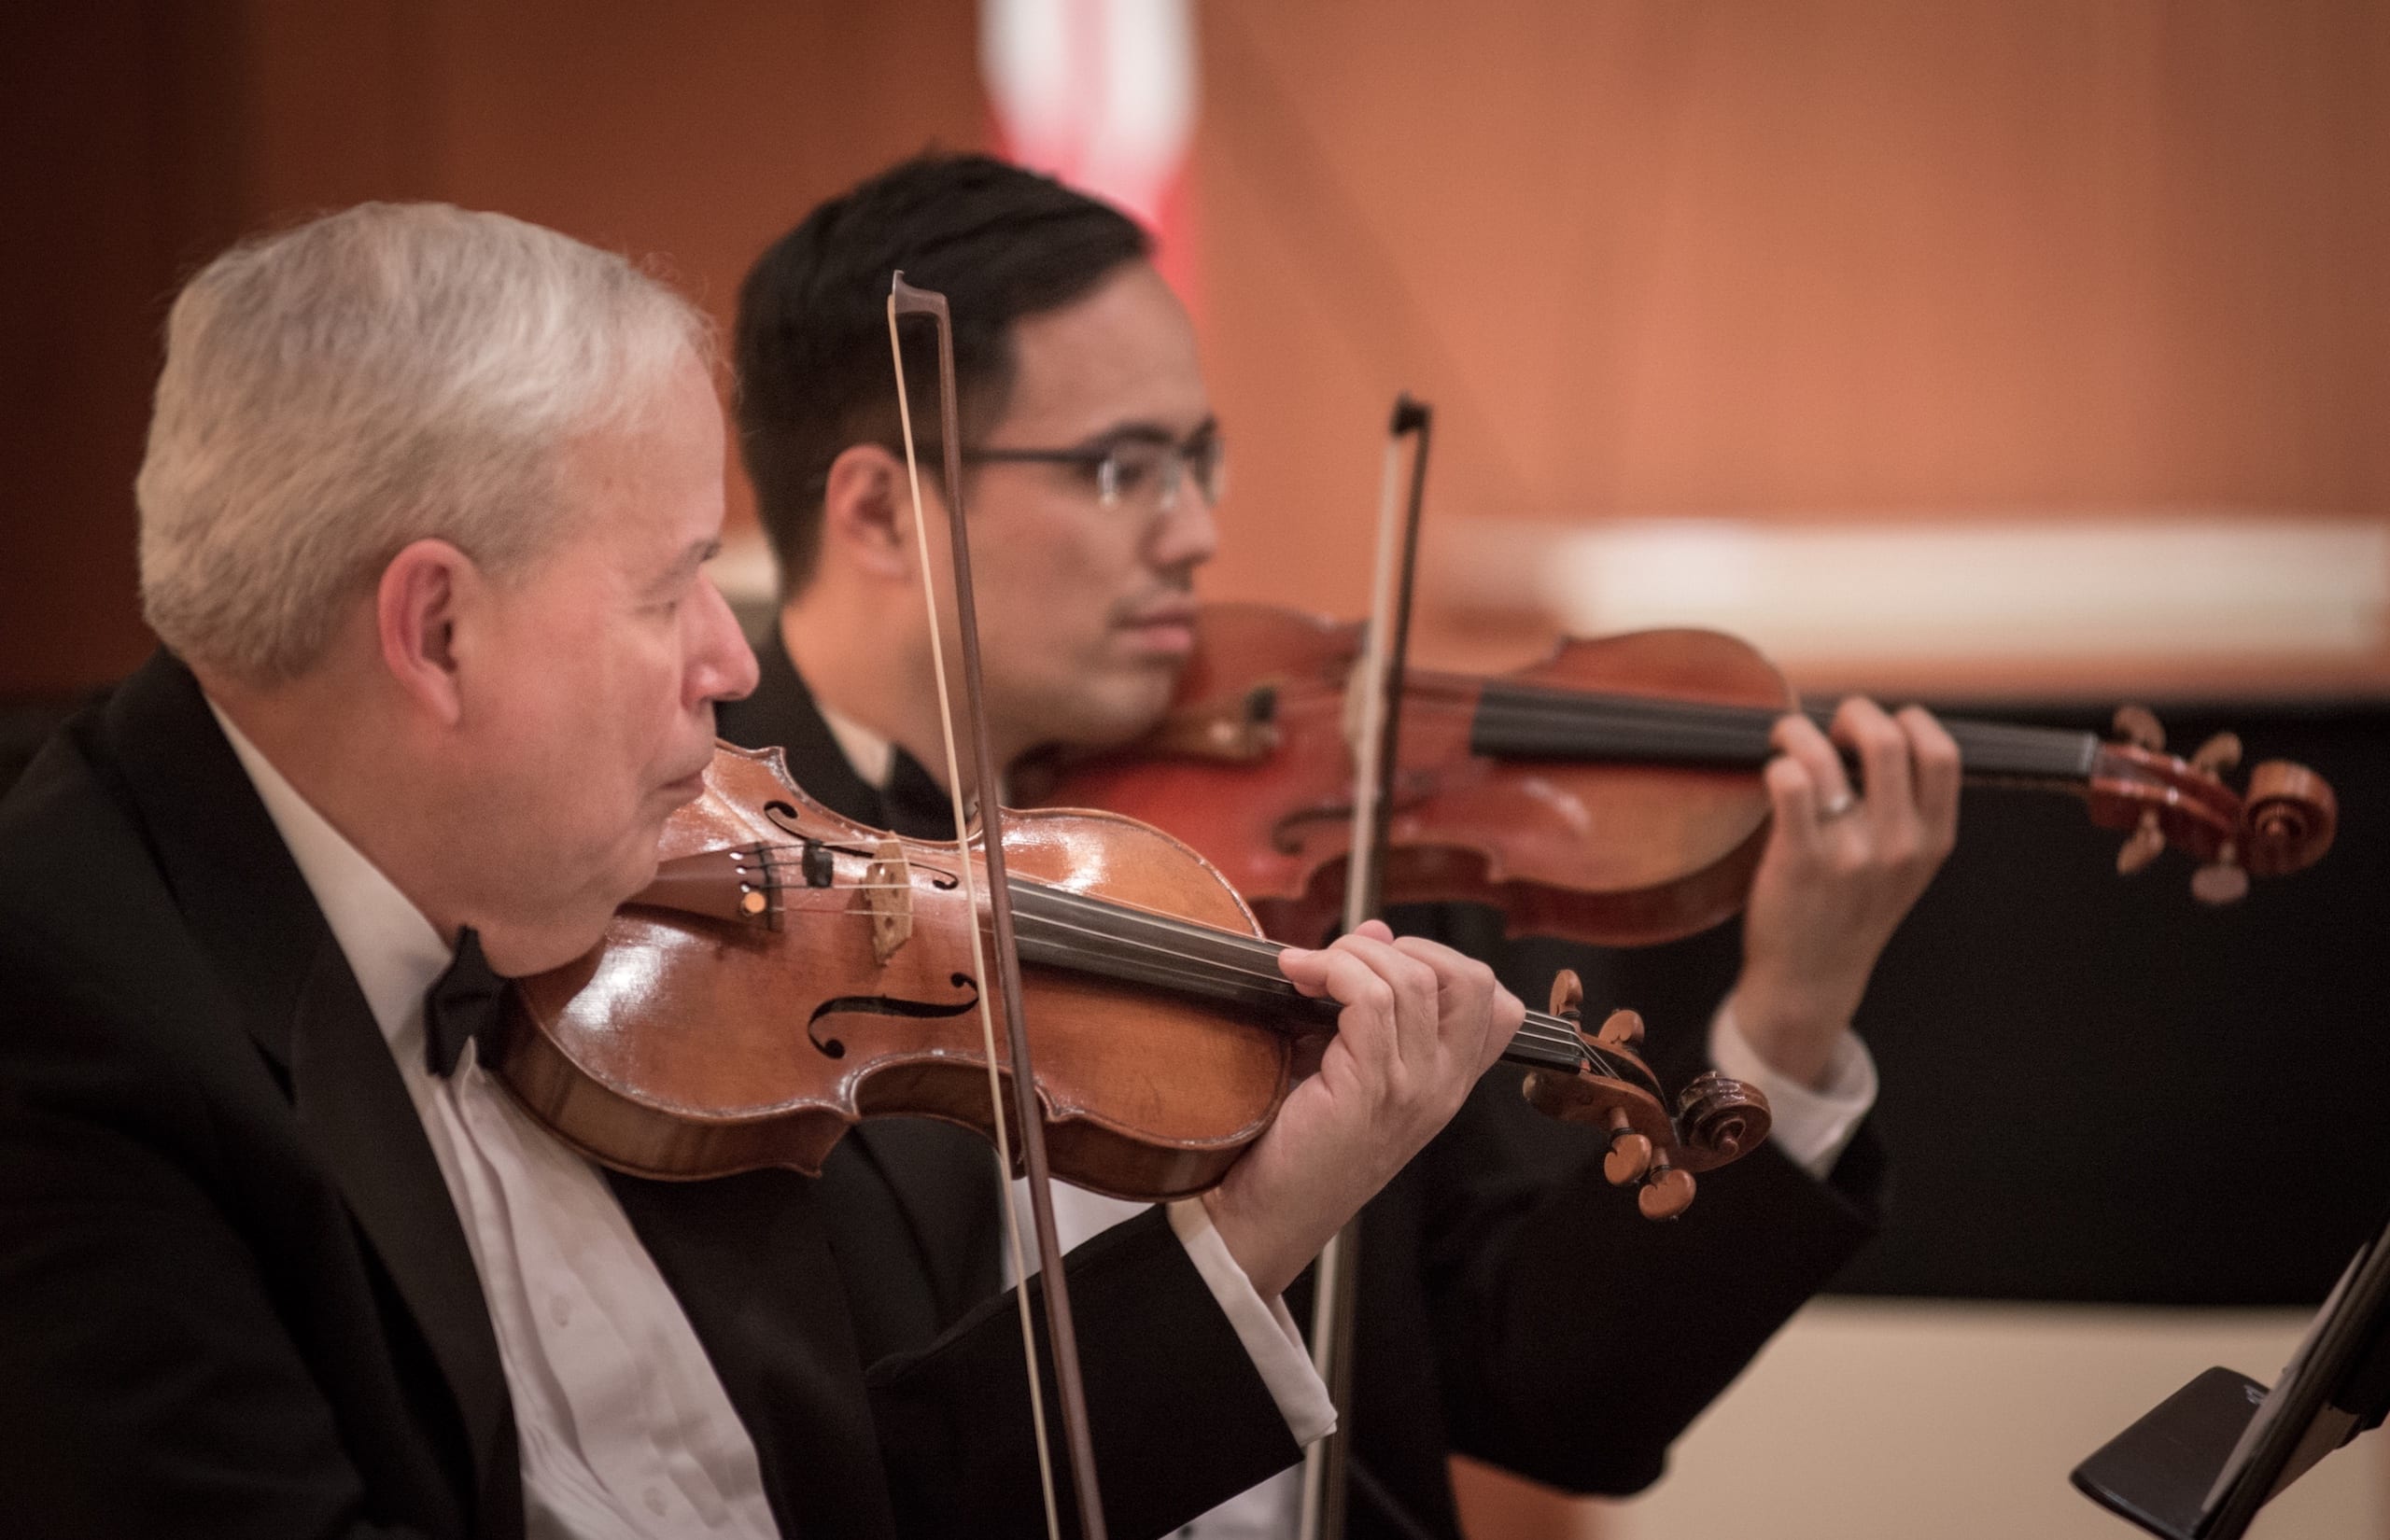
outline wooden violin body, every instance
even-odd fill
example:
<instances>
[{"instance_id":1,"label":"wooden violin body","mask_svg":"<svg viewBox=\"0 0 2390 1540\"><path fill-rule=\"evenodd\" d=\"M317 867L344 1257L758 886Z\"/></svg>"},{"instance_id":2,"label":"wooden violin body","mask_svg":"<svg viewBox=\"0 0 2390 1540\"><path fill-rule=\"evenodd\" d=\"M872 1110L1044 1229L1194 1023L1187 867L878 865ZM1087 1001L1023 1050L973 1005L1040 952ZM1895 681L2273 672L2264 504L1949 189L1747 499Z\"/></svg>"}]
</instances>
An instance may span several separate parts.
<instances>
[{"instance_id":1,"label":"wooden violin body","mask_svg":"<svg viewBox=\"0 0 2390 1540\"><path fill-rule=\"evenodd\" d=\"M501 1071L534 1113L607 1166L654 1177L703 1177L777 1164L817 1174L832 1145L859 1118L884 1113L940 1118L992 1134L977 996L953 847L900 839L839 818L794 787L778 758L723 747L707 775L707 791L668 825L663 859L810 840L830 853L834 882L808 888L796 865L757 864L758 877L783 882L777 930L636 903L618 915L602 946L568 968L519 984L520 1029L510 1032ZM1292 1039L1262 1023L1108 979L1033 967L1025 970L1050 1153L1058 1175L1127 1197L1174 1197L1210 1186L1270 1122L1291 1084ZM1253 921L1226 883L1163 833L1107 814L1026 813L1007 819L1007 852L1019 875L1251 933Z\"/></svg>"},{"instance_id":2,"label":"wooden violin body","mask_svg":"<svg viewBox=\"0 0 2390 1540\"><path fill-rule=\"evenodd\" d=\"M900 838L841 819L790 782L779 754L719 746L701 795L668 822L656 882L618 914L599 947L565 968L516 983L508 1029L493 1056L498 1071L534 1116L602 1165L653 1178L703 1178L773 1165L816 1173L839 1137L865 1115L926 1115L993 1133L970 927L987 923L966 904L952 846ZM1055 1176L1124 1198L1177 1198L1214 1185L1274 1117L1302 1063L1302 1042L1333 1029L1338 1007L1294 990L1238 896L1211 866L1169 834L1113 813L1008 812L1004 822L1038 1101ZM1692 1199L1692 1176L1754 1147L1769 1126L1764 1099L1719 1075L1702 1076L1671 1104L1633 1050L1640 1025L1622 1012L1593 1037L1560 1016L1534 1013L1505 1059L1531 1070L1530 1098L1555 1115L1594 1125L1611 1139L1613 1181L1641 1183L1644 1211L1664 1218Z\"/></svg>"},{"instance_id":3,"label":"wooden violin body","mask_svg":"<svg viewBox=\"0 0 2390 1540\"><path fill-rule=\"evenodd\" d=\"M1502 909L1511 930L1624 946L1660 942L1705 930L1739 910L1765 839L1770 806L1760 776L1774 719L1804 707L1778 671L1746 642L1712 631L1664 630L1564 642L1541 663L1495 679L1409 672L1381 883L1386 903L1470 901ZM1349 686L1362 645L1358 626L1259 605L1208 605L1172 711L1153 734L1124 749L1062 766L1033 801L1114 809L1173 831L1219 867L1274 936L1298 942L1325 935L1336 914L1350 832ZM2279 763L2256 766L2244 797L2220 780L2239 745L2219 740L2188 762L2166 756L2145 712L2119 713L2127 743L2046 729L1950 721L1970 781L2065 790L2087 799L2095 824L2135 831L2119 862L2133 871L2171 844L2203 864L2194 890L2216 903L2237 897L2247 874L2268 876L2308 865L2328 847L2337 812L2329 786L2305 768Z\"/></svg>"}]
</instances>

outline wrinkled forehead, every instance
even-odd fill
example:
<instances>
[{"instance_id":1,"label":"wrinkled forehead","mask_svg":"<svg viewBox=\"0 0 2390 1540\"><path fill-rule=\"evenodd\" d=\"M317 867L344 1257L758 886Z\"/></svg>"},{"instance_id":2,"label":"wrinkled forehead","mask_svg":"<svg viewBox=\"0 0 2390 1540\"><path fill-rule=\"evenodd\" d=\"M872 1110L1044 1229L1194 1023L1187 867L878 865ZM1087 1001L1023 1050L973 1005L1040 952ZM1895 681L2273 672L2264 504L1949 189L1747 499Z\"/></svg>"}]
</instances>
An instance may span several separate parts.
<instances>
[{"instance_id":1,"label":"wrinkled forehead","mask_svg":"<svg viewBox=\"0 0 2390 1540\"><path fill-rule=\"evenodd\" d=\"M1185 308L1150 264L1136 261L1117 269L1089 293L1066 305L1025 317L1014 327L1012 383L995 433L1007 442L1067 445L1126 425L1149 424L1180 438L1195 430L1211 413L1192 327Z\"/></svg>"}]
</instances>

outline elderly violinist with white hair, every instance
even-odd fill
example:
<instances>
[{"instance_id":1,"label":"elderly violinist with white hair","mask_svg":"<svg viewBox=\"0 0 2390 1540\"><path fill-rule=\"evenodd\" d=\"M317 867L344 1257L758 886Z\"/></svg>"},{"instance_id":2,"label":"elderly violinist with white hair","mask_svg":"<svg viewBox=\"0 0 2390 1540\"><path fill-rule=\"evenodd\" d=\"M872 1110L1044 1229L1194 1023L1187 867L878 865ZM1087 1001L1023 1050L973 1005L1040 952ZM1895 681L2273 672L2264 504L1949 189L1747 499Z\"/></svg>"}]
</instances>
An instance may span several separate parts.
<instances>
[{"instance_id":1,"label":"elderly violinist with white hair","mask_svg":"<svg viewBox=\"0 0 2390 1540\"><path fill-rule=\"evenodd\" d=\"M517 220L440 206L364 205L233 249L194 276L175 305L139 492L143 601L165 651L53 739L0 805L0 1501L11 1531L42 1536L1018 1535L1045 1533L1014 1312L991 1307L907 1355L864 1361L848 1293L807 1178L779 1170L676 1186L602 1172L529 1118L481 1063L472 1034L502 978L556 967L595 945L616 905L649 881L664 820L698 791L719 704L751 689L757 665L705 572L724 518L724 436L706 327L687 303L622 259ZM1335 1073L1308 1084L1212 1208L1182 1204L1074 1255L1090 1397L1116 1533L1158 1533L1288 1463L1327 1418L1275 1290L1452 1113L1521 1015L1483 969L1437 946L1358 937L1289 966L1344 1003Z\"/></svg>"}]
</instances>

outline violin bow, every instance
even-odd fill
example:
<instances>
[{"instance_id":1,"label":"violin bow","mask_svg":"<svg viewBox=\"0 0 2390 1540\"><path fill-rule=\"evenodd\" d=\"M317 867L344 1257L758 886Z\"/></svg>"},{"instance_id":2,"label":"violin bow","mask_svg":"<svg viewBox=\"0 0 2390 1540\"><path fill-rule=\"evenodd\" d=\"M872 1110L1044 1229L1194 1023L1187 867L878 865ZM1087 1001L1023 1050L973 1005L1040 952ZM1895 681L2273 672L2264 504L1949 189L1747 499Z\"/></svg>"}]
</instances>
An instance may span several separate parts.
<instances>
[{"instance_id":1,"label":"violin bow","mask_svg":"<svg viewBox=\"0 0 2390 1540\"><path fill-rule=\"evenodd\" d=\"M1403 392L1394 406L1385 448L1371 609L1365 650L1355 676L1355 791L1343 929L1349 933L1380 910L1380 877L1390 821L1422 508L1432 423L1432 409ZM1343 1540L1348 1484L1352 1365L1360 1219L1357 1213L1324 1248L1315 1265L1312 1345L1314 1366L1328 1386L1339 1417L1336 1430L1305 1451L1300 1540ZM1398 489L1403 440L1413 439L1407 505L1398 511Z\"/></svg>"},{"instance_id":2,"label":"violin bow","mask_svg":"<svg viewBox=\"0 0 2390 1540\"><path fill-rule=\"evenodd\" d=\"M1047 1328L1083 1540L1106 1540L1072 1314L1053 1209L1045 1137L1022 1007L1019 955L1003 848L998 773L988 726L964 507L960 426L949 301L944 294L909 286L899 271L892 278L888 317L916 539L921 571L963 896L971 913L978 912L964 798L928 542L900 329L904 315L928 316L936 330L941 433L958 632L988 881L990 912L1011 1071L1013 1127L1019 1140L1040 1266ZM1028 1381L1050 1540L1060 1540L1061 1528L1019 1225L1011 1191L1012 1163L991 1008L984 987L978 993L1002 1188L1016 1275ZM974 970L984 981L987 962L979 927L970 926Z\"/></svg>"}]
</instances>

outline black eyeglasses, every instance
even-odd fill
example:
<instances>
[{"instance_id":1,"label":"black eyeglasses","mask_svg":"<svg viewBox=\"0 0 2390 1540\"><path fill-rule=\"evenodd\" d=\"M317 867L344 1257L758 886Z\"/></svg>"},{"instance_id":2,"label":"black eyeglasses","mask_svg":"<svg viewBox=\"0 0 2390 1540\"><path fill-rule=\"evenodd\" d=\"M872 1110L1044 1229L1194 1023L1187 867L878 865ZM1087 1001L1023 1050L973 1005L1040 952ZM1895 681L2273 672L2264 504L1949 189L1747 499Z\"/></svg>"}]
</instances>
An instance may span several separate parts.
<instances>
[{"instance_id":1,"label":"black eyeglasses","mask_svg":"<svg viewBox=\"0 0 2390 1540\"><path fill-rule=\"evenodd\" d=\"M1190 483L1208 507L1216 507L1226 490L1226 466L1223 441L1216 427L1208 424L1182 442L1143 433L1126 433L1095 444L1058 449L998 447L965 451L963 463L1045 463L1073 467L1091 480L1101 506L1109 511L1128 502L1150 500L1155 511L1168 512L1175 508L1182 485Z\"/></svg>"}]
</instances>

